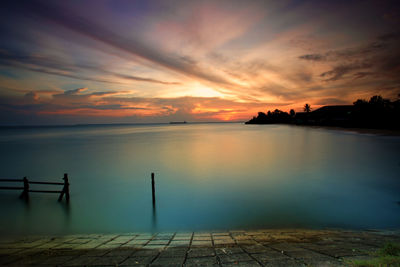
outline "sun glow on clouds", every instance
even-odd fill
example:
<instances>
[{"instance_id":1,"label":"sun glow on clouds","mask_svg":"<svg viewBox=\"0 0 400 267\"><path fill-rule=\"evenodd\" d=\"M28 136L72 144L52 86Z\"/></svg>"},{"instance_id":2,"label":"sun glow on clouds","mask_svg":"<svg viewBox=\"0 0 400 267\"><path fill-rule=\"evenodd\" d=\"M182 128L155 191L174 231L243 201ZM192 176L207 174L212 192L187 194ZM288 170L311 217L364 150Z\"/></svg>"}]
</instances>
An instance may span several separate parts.
<instances>
[{"instance_id":1,"label":"sun glow on clouds","mask_svg":"<svg viewBox=\"0 0 400 267\"><path fill-rule=\"evenodd\" d=\"M399 12L392 8L396 2L388 1L379 5L372 1L367 1L363 4L308 1L301 3L288 0L282 1L158 1L115 1L111 6L108 2L88 1L83 4L42 0L34 0L17 5L7 1L0 13L2 42L0 46L0 124L21 124L28 123L58 124L66 122L165 122L175 120L198 121L223 120L247 120L258 112L277 108L287 111L292 108L299 111L306 102L315 107L330 104L348 104L360 97L368 98L375 93L391 98L400 93L400 80L398 75L400 64L400 34L392 30L400 27ZM336 10L328 15L325 10ZM369 17L378 18L372 22Z\"/></svg>"},{"instance_id":2,"label":"sun glow on clouds","mask_svg":"<svg viewBox=\"0 0 400 267\"><path fill-rule=\"evenodd\" d=\"M224 96L223 94L217 91L212 88L197 82L193 82L195 83L189 83L184 85L181 89L177 89L177 91L172 93L167 92L160 96L165 98L174 97L179 97L185 95L185 96L198 97L219 97L223 98Z\"/></svg>"}]
</instances>

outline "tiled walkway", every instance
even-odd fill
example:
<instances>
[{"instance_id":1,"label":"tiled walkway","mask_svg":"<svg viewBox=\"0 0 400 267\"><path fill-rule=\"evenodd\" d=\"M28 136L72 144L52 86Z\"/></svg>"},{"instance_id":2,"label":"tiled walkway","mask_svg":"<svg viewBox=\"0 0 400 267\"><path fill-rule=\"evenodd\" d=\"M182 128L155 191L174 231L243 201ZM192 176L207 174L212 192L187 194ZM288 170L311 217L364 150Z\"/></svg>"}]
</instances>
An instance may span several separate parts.
<instances>
[{"instance_id":1,"label":"tiled walkway","mask_svg":"<svg viewBox=\"0 0 400 267\"><path fill-rule=\"evenodd\" d=\"M186 233L157 233L153 234L139 233L133 233L106 235L101 234L85 235L76 235L57 237L28 237L6 240L0 239L0 265L5 266L344 266L348 260L360 258L368 258L370 253L378 249L388 242L400 243L400 232L323 230L258 230L256 231L241 231Z\"/></svg>"}]
</instances>

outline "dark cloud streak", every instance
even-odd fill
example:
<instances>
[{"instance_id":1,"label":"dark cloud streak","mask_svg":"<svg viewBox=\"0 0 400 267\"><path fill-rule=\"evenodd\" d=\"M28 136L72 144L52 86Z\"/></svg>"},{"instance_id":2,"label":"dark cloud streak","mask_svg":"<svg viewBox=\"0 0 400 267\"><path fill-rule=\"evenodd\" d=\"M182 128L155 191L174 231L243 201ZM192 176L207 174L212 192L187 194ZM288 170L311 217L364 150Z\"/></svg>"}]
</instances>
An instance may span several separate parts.
<instances>
[{"instance_id":1,"label":"dark cloud streak","mask_svg":"<svg viewBox=\"0 0 400 267\"><path fill-rule=\"evenodd\" d=\"M331 70L320 74L321 77L330 77L324 80L327 82L336 81L343 78L343 76L354 71L354 70L367 69L371 68L371 64L365 63L354 63L356 64L340 65L336 66Z\"/></svg>"},{"instance_id":2,"label":"dark cloud streak","mask_svg":"<svg viewBox=\"0 0 400 267\"><path fill-rule=\"evenodd\" d=\"M177 82L168 82L155 79L135 76L131 75L116 73L112 72L100 67L87 64L70 64L60 59L41 56L22 55L8 51L0 51L0 65L20 68L31 71L53 75L56 75L74 79L85 80L105 83L122 84L119 82L103 79L95 78L74 74L77 73L81 73L88 70L93 71L97 73L108 74L112 76L124 79L142 82L146 82L167 85L177 85L181 83Z\"/></svg>"},{"instance_id":3,"label":"dark cloud streak","mask_svg":"<svg viewBox=\"0 0 400 267\"><path fill-rule=\"evenodd\" d=\"M323 72L318 76L323 77L325 82L333 82L349 78L358 79L384 77L389 78L395 81L399 81L398 74L400 70L400 54L397 49L400 45L400 34L396 32L389 34L381 35L377 37L370 43L356 47L330 51L323 53L306 54L298 57L301 60L316 62L323 62L332 64L331 70Z\"/></svg>"},{"instance_id":4,"label":"dark cloud streak","mask_svg":"<svg viewBox=\"0 0 400 267\"><path fill-rule=\"evenodd\" d=\"M114 31L109 30L94 22L87 19L79 14L51 2L37 1L27 1L23 8L24 13L36 19L46 21L50 23L56 24L95 40L103 43L115 48L169 69L188 76L214 83L221 84L227 86L232 86L232 84L223 78L204 71L185 57L166 54L152 48L136 39L129 39L123 36L119 35Z\"/></svg>"}]
</instances>

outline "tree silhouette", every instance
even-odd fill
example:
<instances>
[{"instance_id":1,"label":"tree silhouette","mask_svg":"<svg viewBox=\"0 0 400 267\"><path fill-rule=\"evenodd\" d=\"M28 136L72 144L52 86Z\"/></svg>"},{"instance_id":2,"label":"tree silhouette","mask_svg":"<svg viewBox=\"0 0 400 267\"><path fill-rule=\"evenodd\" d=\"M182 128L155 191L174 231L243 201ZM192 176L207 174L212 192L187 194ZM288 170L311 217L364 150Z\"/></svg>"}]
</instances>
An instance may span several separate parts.
<instances>
[{"instance_id":1,"label":"tree silhouette","mask_svg":"<svg viewBox=\"0 0 400 267\"><path fill-rule=\"evenodd\" d=\"M357 101L353 102L353 105L356 106L363 106L368 105L368 101L367 101L363 99L358 99Z\"/></svg>"},{"instance_id":2,"label":"tree silhouette","mask_svg":"<svg viewBox=\"0 0 400 267\"><path fill-rule=\"evenodd\" d=\"M311 106L309 104L305 104L304 109L305 112L309 113L311 110Z\"/></svg>"},{"instance_id":3,"label":"tree silhouette","mask_svg":"<svg viewBox=\"0 0 400 267\"><path fill-rule=\"evenodd\" d=\"M371 97L369 101L369 104L378 106L382 106L384 105L386 101L379 95L374 95L376 96Z\"/></svg>"},{"instance_id":4,"label":"tree silhouette","mask_svg":"<svg viewBox=\"0 0 400 267\"><path fill-rule=\"evenodd\" d=\"M250 121L246 122L246 124L262 124L283 123L289 123L292 121L293 117L292 117L286 112L282 111L276 108L273 112L269 111L268 111L266 115L264 112L258 112L258 116L257 117L253 117Z\"/></svg>"},{"instance_id":5,"label":"tree silhouette","mask_svg":"<svg viewBox=\"0 0 400 267\"><path fill-rule=\"evenodd\" d=\"M313 125L334 126L345 127L400 130L400 94L398 99L394 100L386 99L379 95L374 95L369 100L360 99L356 100L352 105L338 105L326 106L316 109L311 113L311 107L308 103L304 105L304 112L297 113L292 109L289 113L276 109L266 113L260 112L257 117L254 117L246 123L249 124L268 124L283 123L303 125Z\"/></svg>"}]
</instances>

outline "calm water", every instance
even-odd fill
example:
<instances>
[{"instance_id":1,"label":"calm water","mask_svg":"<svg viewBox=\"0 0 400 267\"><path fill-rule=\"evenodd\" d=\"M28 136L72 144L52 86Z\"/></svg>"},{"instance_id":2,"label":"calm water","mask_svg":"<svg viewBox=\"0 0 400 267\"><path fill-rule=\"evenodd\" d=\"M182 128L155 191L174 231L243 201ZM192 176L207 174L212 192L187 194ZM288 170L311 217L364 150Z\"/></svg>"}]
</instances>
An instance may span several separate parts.
<instances>
[{"instance_id":1,"label":"calm water","mask_svg":"<svg viewBox=\"0 0 400 267\"><path fill-rule=\"evenodd\" d=\"M400 137L379 136L324 129L279 125L207 124L180 125L110 126L85 126L46 128L0 129L0 178L20 178L24 176L37 181L60 181L65 171L69 174L71 186L71 201L69 206L57 202L57 196L48 194L31 194L29 205L18 199L19 191L0 191L0 234L47 234L152 231L287 227L320 228L325 227L362 228L398 228L400 224L400 156ZM156 211L152 212L150 172L155 172L157 200Z\"/></svg>"}]
</instances>

